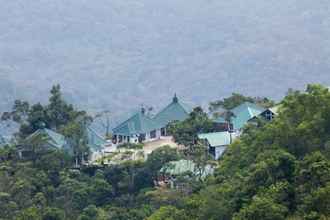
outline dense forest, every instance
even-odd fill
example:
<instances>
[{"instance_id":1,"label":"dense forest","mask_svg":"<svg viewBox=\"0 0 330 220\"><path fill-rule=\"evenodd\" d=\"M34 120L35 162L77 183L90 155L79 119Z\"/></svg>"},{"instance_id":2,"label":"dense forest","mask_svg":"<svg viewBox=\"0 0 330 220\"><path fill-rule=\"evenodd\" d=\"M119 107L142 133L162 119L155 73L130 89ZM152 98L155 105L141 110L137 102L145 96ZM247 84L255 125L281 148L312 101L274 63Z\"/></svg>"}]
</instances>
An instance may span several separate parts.
<instances>
[{"instance_id":1,"label":"dense forest","mask_svg":"<svg viewBox=\"0 0 330 220\"><path fill-rule=\"evenodd\" d=\"M82 125L90 120L86 112L77 110L71 105L66 103L62 98L59 85L53 88L47 105L16 102L13 111L3 115L3 120L15 120L22 125L17 137L18 141L0 148L0 219L35 220L69 220L73 219L86 220L186 220L249 219L277 220L288 219L329 219L330 210L330 89L317 85L309 85L305 91L289 91L286 97L281 101L279 114L272 122L266 123L262 120L246 126L240 138L233 142L219 161L212 161L206 156L204 147L196 140L197 133L212 131L212 124L208 114L198 107L193 110L185 121L172 124L170 128L175 140L187 146L185 150L181 151L167 147L160 148L151 153L146 161L129 161L115 165L99 167L92 166L73 168L75 157L83 152L88 152L83 143L76 143L73 156L61 150L46 151L36 148L30 158L20 159L17 153L21 140L41 126L52 128L78 140ZM184 176L178 180L182 183L180 188L168 188L154 187L154 181L162 166L168 162L178 160L182 158L191 158L199 167L209 163L216 164L215 174L206 178L188 178ZM275 104L270 100L265 99L245 97L234 93L230 98L210 103L210 110L215 111L218 107L231 108L247 100L267 106Z\"/></svg>"}]
</instances>

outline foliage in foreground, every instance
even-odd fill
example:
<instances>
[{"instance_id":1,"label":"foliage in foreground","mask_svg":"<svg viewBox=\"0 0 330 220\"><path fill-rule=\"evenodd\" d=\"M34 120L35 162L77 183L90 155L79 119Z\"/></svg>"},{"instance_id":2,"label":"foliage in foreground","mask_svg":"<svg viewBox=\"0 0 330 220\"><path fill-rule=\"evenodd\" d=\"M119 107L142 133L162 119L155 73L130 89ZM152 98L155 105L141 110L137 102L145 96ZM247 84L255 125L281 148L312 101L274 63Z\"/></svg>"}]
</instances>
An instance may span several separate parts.
<instances>
[{"instance_id":1,"label":"foliage in foreground","mask_svg":"<svg viewBox=\"0 0 330 220\"><path fill-rule=\"evenodd\" d=\"M308 87L306 92L292 92L283 100L278 118L268 124L246 126L243 136L231 145L219 163L219 167L214 176L203 182L185 182L193 190L188 193L181 189L161 189L153 188L153 180L162 165L171 160L178 160L181 156L174 149L162 148L152 153L146 162L130 162L101 169L91 168L79 171L70 169L70 159L65 157L62 152L51 152L38 156L35 162L17 160L14 148L3 148L0 153L0 213L0 219L90 219L175 220L233 219L237 220L254 219L276 220L289 219L327 219L330 214L330 92L321 86L313 85ZM198 120L192 120L193 128L184 127L185 130L192 130L191 135L183 140L193 140L197 129L208 129L208 122L202 113L195 115ZM182 132L178 126L176 132Z\"/></svg>"}]
</instances>

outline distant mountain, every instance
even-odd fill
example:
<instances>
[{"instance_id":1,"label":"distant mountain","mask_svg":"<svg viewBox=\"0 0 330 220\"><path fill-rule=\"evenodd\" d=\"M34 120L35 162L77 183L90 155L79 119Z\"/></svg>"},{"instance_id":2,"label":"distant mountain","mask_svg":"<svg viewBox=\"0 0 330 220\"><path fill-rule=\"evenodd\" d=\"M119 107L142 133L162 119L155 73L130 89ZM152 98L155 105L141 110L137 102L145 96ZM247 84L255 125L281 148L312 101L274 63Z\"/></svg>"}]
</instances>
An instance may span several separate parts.
<instances>
[{"instance_id":1,"label":"distant mountain","mask_svg":"<svg viewBox=\"0 0 330 220\"><path fill-rule=\"evenodd\" d=\"M284 95L288 88L301 88L307 83L317 83L330 84L330 2L326 0L311 1L307 0L170 0L163 1L147 0L104 0L92 1L78 0L74 1L60 0L45 1L41 0L0 0L0 111L9 108L14 99L26 99L34 102L47 100L47 93L53 83L61 83L67 98L81 107L94 111L109 109L117 116L127 114L143 103L159 108L170 101L175 91L190 104L204 104L211 100L226 96L235 91L250 95L267 96L278 99Z\"/></svg>"}]
</instances>

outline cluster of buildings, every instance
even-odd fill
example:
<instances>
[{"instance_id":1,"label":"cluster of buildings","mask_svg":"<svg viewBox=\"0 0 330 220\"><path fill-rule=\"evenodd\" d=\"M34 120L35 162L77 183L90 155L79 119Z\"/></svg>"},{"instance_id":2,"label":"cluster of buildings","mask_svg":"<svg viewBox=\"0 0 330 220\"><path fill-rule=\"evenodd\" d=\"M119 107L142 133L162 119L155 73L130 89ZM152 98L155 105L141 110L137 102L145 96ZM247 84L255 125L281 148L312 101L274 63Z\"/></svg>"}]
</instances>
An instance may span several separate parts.
<instances>
[{"instance_id":1,"label":"cluster of buildings","mask_svg":"<svg viewBox=\"0 0 330 220\"><path fill-rule=\"evenodd\" d=\"M209 151L213 158L217 160L222 156L226 149L234 140L240 136L244 127L249 123L256 123L257 118L267 121L271 121L275 118L278 113L278 106L271 108L264 108L253 103L248 102L244 102L244 103L230 110L231 114L229 120L224 118L223 116L217 117L214 121L221 124L224 123L230 123L230 126L226 126L227 129L223 131L208 133L203 133L198 135L199 139L203 140L205 144L209 147Z\"/></svg>"},{"instance_id":2,"label":"cluster of buildings","mask_svg":"<svg viewBox=\"0 0 330 220\"><path fill-rule=\"evenodd\" d=\"M172 122L179 121L183 121L189 117L189 112L175 95L170 103L153 116L148 115L144 108L137 112L114 128L112 132L112 141L106 140L90 127L86 127L86 143L90 150L92 156L88 160L94 161L107 155L116 152L121 145L130 144L138 144L142 143L146 148L153 143L158 146L160 140L167 140L171 141L175 144L167 130L168 125ZM267 109L252 103L246 102L230 110L231 113L230 117L222 115L213 119L216 128L216 132L198 134L198 138L207 146L210 154L217 161L223 154L229 145L241 134L242 130L246 124L255 122L257 118L262 118L270 122L277 114L277 107ZM25 140L25 144L32 144L41 140L43 147L48 148L64 149L69 152L72 151L70 139L52 130L45 128L41 128L29 136ZM4 145L7 141L0 135L0 146ZM148 151L149 153L156 148L151 147ZM26 153L23 149L19 152L22 154ZM182 165L186 163L177 163L176 166ZM180 167L173 170L180 170Z\"/></svg>"}]
</instances>

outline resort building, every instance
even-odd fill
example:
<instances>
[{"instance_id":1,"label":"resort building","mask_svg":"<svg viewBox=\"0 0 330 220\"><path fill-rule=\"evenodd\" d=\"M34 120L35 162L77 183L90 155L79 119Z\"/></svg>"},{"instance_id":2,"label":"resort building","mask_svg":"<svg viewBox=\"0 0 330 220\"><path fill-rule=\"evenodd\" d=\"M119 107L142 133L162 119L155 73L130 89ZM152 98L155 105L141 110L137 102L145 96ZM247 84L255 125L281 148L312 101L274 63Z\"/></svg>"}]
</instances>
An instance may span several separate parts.
<instances>
[{"instance_id":1,"label":"resort building","mask_svg":"<svg viewBox=\"0 0 330 220\"><path fill-rule=\"evenodd\" d=\"M239 133L244 127L252 118L257 117L266 110L266 109L255 104L248 102L244 102L244 103L230 110L232 114L231 118L230 119L231 126L231 130L237 133ZM227 123L226 120L222 115L215 120L215 122L220 123Z\"/></svg>"},{"instance_id":2,"label":"resort building","mask_svg":"<svg viewBox=\"0 0 330 220\"><path fill-rule=\"evenodd\" d=\"M275 108L271 109L266 109L255 104L247 102L244 103L230 110L231 114L229 120L224 118L224 116L221 116L214 120L215 123L222 124L225 129L221 132L217 132L200 134L198 136L199 139L204 141L205 145L208 147L210 155L217 161L224 153L227 148L233 141L235 138L239 137L245 125L257 118L261 116L271 120L275 117L276 113L275 112Z\"/></svg>"},{"instance_id":3,"label":"resort building","mask_svg":"<svg viewBox=\"0 0 330 220\"><path fill-rule=\"evenodd\" d=\"M176 95L175 95L171 103L153 117L149 117L146 113L144 107L138 112L125 121L120 124L115 128L113 130L113 143L117 145L128 143L141 143L153 141L169 135L167 131L167 127L169 123L176 121L182 121L188 118L189 114L180 102Z\"/></svg>"}]
</instances>

